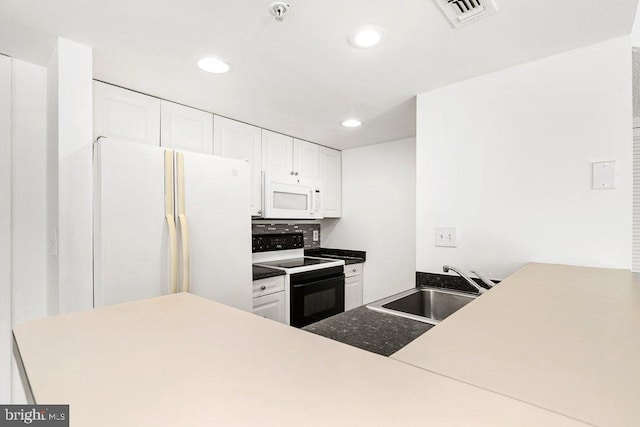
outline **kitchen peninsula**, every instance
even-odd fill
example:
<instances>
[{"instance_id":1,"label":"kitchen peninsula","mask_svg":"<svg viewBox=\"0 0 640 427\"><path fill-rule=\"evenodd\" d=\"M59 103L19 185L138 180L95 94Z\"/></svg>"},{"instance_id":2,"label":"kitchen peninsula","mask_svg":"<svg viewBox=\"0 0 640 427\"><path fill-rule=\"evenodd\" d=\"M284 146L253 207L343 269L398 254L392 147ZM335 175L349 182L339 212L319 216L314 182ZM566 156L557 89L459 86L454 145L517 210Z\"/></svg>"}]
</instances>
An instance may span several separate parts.
<instances>
[{"instance_id":1,"label":"kitchen peninsula","mask_svg":"<svg viewBox=\"0 0 640 427\"><path fill-rule=\"evenodd\" d=\"M640 286L626 272L533 264L528 266L388 359L189 294L176 294L32 321L15 327L14 336L36 402L71 404L71 425L83 426L196 425L336 425L483 425L492 426L637 425L640 419L637 407L640 348L630 333L640 334ZM574 413L570 407L564 412L534 400L527 404L516 389L510 399L500 387L494 392L482 376L497 376L497 385L519 365L522 356L513 351L528 336L528 352L537 354L545 376L557 375L558 380L546 383L551 390L582 369L593 369L596 358L607 358L618 363L600 376L586 376L586 380L599 382L610 396L588 395L598 385L579 381L562 383L563 390L573 393L586 406L598 405L603 409ZM491 361L457 341L465 326L477 325L468 333L494 327L503 307L513 307L513 315L503 320L495 339L504 338L504 330L513 329L513 339L500 342L504 357ZM601 306L605 280L609 297L605 302L621 304L608 327L598 327L592 319L540 318L523 323L522 307L543 301L541 316L551 316L553 301L567 305L566 316L580 315ZM589 354L576 359L571 348L586 352L598 348L601 343L622 345L613 352L603 349L600 356ZM569 375L562 372L566 365L549 365L559 353L574 363ZM627 379L617 390L609 387L626 369ZM528 389L527 376L523 374L513 387ZM550 336L544 334L555 321L560 329ZM576 278L584 284L583 292L578 292ZM614 406L619 414L607 411ZM477 377L467 378L475 370Z\"/></svg>"}]
</instances>

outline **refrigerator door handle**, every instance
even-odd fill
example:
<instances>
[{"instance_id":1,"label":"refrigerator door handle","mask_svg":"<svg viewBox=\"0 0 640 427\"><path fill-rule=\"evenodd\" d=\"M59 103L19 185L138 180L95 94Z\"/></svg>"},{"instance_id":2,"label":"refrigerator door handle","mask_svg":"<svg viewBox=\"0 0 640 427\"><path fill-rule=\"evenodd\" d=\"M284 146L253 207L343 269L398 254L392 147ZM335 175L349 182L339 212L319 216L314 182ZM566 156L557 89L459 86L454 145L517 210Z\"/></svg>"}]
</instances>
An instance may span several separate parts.
<instances>
[{"instance_id":1,"label":"refrigerator door handle","mask_svg":"<svg viewBox=\"0 0 640 427\"><path fill-rule=\"evenodd\" d=\"M182 214L178 216L179 218L181 232L182 250L182 283L181 292L189 292L190 283L190 279L189 270L190 272L189 236L187 220L186 215Z\"/></svg>"},{"instance_id":2,"label":"refrigerator door handle","mask_svg":"<svg viewBox=\"0 0 640 427\"><path fill-rule=\"evenodd\" d=\"M182 255L182 277L181 292L189 292L190 284L190 269L189 236L187 219L185 209L184 155L180 152L176 152L176 166L177 177L176 181L177 185L177 212L181 233Z\"/></svg>"},{"instance_id":3,"label":"refrigerator door handle","mask_svg":"<svg viewBox=\"0 0 640 427\"><path fill-rule=\"evenodd\" d=\"M168 228L170 261L170 293L177 293L178 271L178 256L176 222L174 216L174 183L173 160L173 150L165 150L165 216Z\"/></svg>"},{"instance_id":4,"label":"refrigerator door handle","mask_svg":"<svg viewBox=\"0 0 640 427\"><path fill-rule=\"evenodd\" d=\"M170 293L176 293L177 291L178 274L177 237L176 224L173 215L166 215L166 220L168 227L169 235L170 257Z\"/></svg>"}]
</instances>

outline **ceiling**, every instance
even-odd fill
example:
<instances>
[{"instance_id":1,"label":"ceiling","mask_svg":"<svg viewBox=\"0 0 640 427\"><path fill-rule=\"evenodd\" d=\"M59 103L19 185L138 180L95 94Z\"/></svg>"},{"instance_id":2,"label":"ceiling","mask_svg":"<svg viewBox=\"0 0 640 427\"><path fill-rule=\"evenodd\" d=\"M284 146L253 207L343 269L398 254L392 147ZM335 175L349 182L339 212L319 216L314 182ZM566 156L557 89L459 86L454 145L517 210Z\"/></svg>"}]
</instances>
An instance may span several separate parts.
<instances>
[{"instance_id":1,"label":"ceiling","mask_svg":"<svg viewBox=\"0 0 640 427\"><path fill-rule=\"evenodd\" d=\"M57 36L93 47L95 78L332 147L344 149L415 136L415 95L450 83L630 33L638 0L496 0L500 12L459 30L453 29L433 0L330 0L314 1L288 0L292 8L283 23L276 23L267 10L272 0L90 0L0 0L0 53L46 66ZM388 29L388 39L381 46L366 50L352 48L346 41L350 30L364 24L376 24ZM198 69L194 63L204 55L217 55L232 66L230 73L214 76ZM343 128L340 121L352 117L362 120L363 127L352 129Z\"/></svg>"}]
</instances>

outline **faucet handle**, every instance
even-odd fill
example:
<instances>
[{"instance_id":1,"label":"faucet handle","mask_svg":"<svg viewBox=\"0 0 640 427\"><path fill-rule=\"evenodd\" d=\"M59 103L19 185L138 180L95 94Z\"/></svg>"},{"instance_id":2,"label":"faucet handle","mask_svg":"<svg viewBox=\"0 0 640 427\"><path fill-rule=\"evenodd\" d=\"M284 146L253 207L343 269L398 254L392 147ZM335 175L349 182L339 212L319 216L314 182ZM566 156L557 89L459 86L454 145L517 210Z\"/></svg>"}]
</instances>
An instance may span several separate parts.
<instances>
[{"instance_id":1,"label":"faucet handle","mask_svg":"<svg viewBox=\"0 0 640 427\"><path fill-rule=\"evenodd\" d=\"M470 272L476 276L486 285L490 288L494 287L495 285L495 283L488 279L487 279L481 274L476 270L471 270Z\"/></svg>"}]
</instances>

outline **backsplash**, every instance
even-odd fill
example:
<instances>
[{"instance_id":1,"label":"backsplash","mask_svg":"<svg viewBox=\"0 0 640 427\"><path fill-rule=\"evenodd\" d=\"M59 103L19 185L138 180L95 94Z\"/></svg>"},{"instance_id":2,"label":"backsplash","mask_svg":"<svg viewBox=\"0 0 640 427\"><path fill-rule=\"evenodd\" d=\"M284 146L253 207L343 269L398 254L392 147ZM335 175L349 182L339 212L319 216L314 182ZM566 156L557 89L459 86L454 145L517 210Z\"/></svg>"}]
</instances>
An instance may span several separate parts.
<instances>
[{"instance_id":1,"label":"backsplash","mask_svg":"<svg viewBox=\"0 0 640 427\"><path fill-rule=\"evenodd\" d=\"M302 232L304 235L304 249L319 249L321 246L321 234L320 236L321 227L319 223L311 223L305 224L301 223L295 224L288 224L279 223L275 224L252 224L252 234L274 234L298 232ZM313 237L314 231L317 231L318 238L314 242Z\"/></svg>"}]
</instances>

